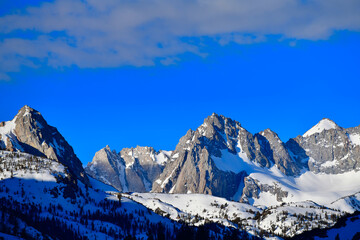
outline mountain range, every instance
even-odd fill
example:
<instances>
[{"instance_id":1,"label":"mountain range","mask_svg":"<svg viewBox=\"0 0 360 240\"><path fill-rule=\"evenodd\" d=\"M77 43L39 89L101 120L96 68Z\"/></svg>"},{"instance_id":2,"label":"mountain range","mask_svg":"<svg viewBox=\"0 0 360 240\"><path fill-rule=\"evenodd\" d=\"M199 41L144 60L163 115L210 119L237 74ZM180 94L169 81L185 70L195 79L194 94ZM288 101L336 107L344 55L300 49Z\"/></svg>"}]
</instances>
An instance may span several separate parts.
<instances>
[{"instance_id":1,"label":"mountain range","mask_svg":"<svg viewBox=\"0 0 360 240\"><path fill-rule=\"evenodd\" d=\"M98 151L84 169L73 149L55 127L50 126L39 112L25 105L12 120L0 123L0 196L4 200L0 210L4 222L0 226L1 233L19 236L23 230L25 238L57 238L56 234L35 224L32 210L40 213L39 218L42 223L49 221L49 216L59 220L64 229L70 230L77 225L76 237L93 239L98 237L123 238L130 235L139 238L161 238L155 233L149 233L152 224L164 223L159 227L168 229L165 238L173 239L188 233L197 239L208 223L217 224L216 230L212 227L206 227L206 235L221 239L229 235L233 238L262 237L273 238L298 237L318 234L317 229L322 229L320 234L332 233L343 234L350 231L351 238L356 235L353 224L360 224L356 219L360 206L360 127L342 128L326 117L302 135L283 142L275 132L269 129L253 134L247 131L238 121L213 113L195 131L190 130L182 137L174 150L168 151L148 147L124 148L119 153L108 146ZM111 211L118 207L117 217L127 216L127 205L133 218L129 218L130 225L135 224L137 229L130 232L114 220ZM20 204L41 204L46 208L32 209L18 216L19 210L12 207ZM99 225L93 214L102 206L105 214L100 216L105 225ZM342 225L342 230L336 231L333 227L339 222L349 223L350 229ZM52 209L52 203L58 206L58 212ZM127 203L121 207L116 202ZM151 212L144 215L144 209ZM115 228L119 235L113 233ZM67 217L71 211L71 219Z\"/></svg>"},{"instance_id":2,"label":"mountain range","mask_svg":"<svg viewBox=\"0 0 360 240\"><path fill-rule=\"evenodd\" d=\"M203 124L194 131L190 130L180 139L174 151L156 151L150 147L125 148L119 153L110 150L108 146L96 153L93 161L88 164L85 170L90 176L113 186L120 191L166 193L178 193L182 194L193 193L208 194L247 203L261 202L261 195L268 194L275 198L273 202L293 201L296 197L292 197L295 189L301 190L305 198L295 200L309 200L311 194L306 189L314 187L313 182L327 184L324 176L332 175L334 179L341 177L343 179L355 174L360 170L360 126L344 129L331 120L325 118L301 136L283 142L275 132L269 129L253 134L248 131L238 122L215 113L205 119ZM360 192L360 187L355 182L347 194L354 190ZM335 192L334 188L324 188L330 192ZM344 190L340 182L337 188ZM314 181L305 183L311 177ZM348 182L344 183L349 190ZM331 200L336 200L337 195Z\"/></svg>"}]
</instances>

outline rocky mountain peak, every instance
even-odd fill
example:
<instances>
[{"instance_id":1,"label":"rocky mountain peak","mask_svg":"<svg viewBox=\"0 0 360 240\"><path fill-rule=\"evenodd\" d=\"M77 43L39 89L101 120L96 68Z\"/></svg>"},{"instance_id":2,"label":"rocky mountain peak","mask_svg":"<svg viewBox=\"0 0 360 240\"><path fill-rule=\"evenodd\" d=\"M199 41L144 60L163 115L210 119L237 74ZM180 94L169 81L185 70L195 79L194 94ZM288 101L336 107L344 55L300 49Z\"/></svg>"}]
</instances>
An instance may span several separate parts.
<instances>
[{"instance_id":1,"label":"rocky mountain peak","mask_svg":"<svg viewBox=\"0 0 360 240\"><path fill-rule=\"evenodd\" d=\"M47 125L46 121L43 117L40 112L26 105L19 110L17 115L13 119L16 123L21 121L29 125L34 128L40 128L45 127L42 125Z\"/></svg>"},{"instance_id":2,"label":"rocky mountain peak","mask_svg":"<svg viewBox=\"0 0 360 240\"><path fill-rule=\"evenodd\" d=\"M21 108L13 119L12 121L17 125L25 126L28 128L32 128L33 131L37 131L40 129L49 128L49 127L56 130L57 131L55 127L51 127L44 118L41 113L33 108L32 108L27 105L26 105Z\"/></svg>"},{"instance_id":3,"label":"rocky mountain peak","mask_svg":"<svg viewBox=\"0 0 360 240\"><path fill-rule=\"evenodd\" d=\"M240 123L224 116L214 113L203 120L205 121L195 131L189 130L180 140L169 162L168 161L163 172L153 185L153 192L186 193L201 193L212 194L218 196L232 197L236 192L245 172L234 169L225 170L220 166L224 165L221 159L229 156L238 161L242 161L237 155L240 151L242 156L247 159L260 159L259 155L252 152L255 147L253 141L253 135L241 127ZM225 165L228 160L224 159Z\"/></svg>"},{"instance_id":4,"label":"rocky mountain peak","mask_svg":"<svg viewBox=\"0 0 360 240\"><path fill-rule=\"evenodd\" d=\"M225 128L237 128L241 127L241 124L240 123L236 121L226 117L222 115L219 115L215 113L213 113L213 114L204 119L204 123L198 128L213 128L217 131L223 132L227 129Z\"/></svg>"},{"instance_id":5,"label":"rocky mountain peak","mask_svg":"<svg viewBox=\"0 0 360 240\"><path fill-rule=\"evenodd\" d=\"M82 164L75 154L72 147L67 142L64 137L60 134L56 128L49 125L43 117L41 113L30 107L25 105L11 121L5 122L0 130L1 135L0 144L8 150L26 152L38 156L45 157L59 161L66 166L71 174L75 175L75 177L84 183L89 185L89 181L83 169Z\"/></svg>"},{"instance_id":6,"label":"rocky mountain peak","mask_svg":"<svg viewBox=\"0 0 360 240\"><path fill-rule=\"evenodd\" d=\"M95 162L104 161L104 160L108 161L108 158L118 158L117 154L115 150L110 150L112 149L108 146L110 145L105 145L107 146L101 149L97 152L96 152L94 157L93 160Z\"/></svg>"},{"instance_id":7,"label":"rocky mountain peak","mask_svg":"<svg viewBox=\"0 0 360 240\"><path fill-rule=\"evenodd\" d=\"M39 114L41 113L27 105L25 105L19 110L17 115L22 115L31 114L35 113L33 114Z\"/></svg>"},{"instance_id":8,"label":"rocky mountain peak","mask_svg":"<svg viewBox=\"0 0 360 240\"><path fill-rule=\"evenodd\" d=\"M269 128L266 129L258 133L261 134L259 135L266 136L271 135L277 138L279 138L276 132L275 132Z\"/></svg>"},{"instance_id":9,"label":"rocky mountain peak","mask_svg":"<svg viewBox=\"0 0 360 240\"><path fill-rule=\"evenodd\" d=\"M186 136L190 137L191 134L194 134L191 136L191 143L200 145L207 146L210 155L219 156L221 155L220 150L223 149L229 149L229 151L235 153L236 151L236 144L238 139L242 132L248 132L242 128L240 123L224 116L213 113L213 114L205 119L203 124L199 126L195 132L188 132ZM179 144L181 147L184 143L180 140ZM192 146L187 146L183 149L188 149ZM185 138L188 143L190 140L189 138Z\"/></svg>"},{"instance_id":10,"label":"rocky mountain peak","mask_svg":"<svg viewBox=\"0 0 360 240\"><path fill-rule=\"evenodd\" d=\"M357 127L346 129L339 126L332 120L324 118L302 136L297 137L289 140L286 144L289 149L294 155L298 163L300 163L311 171L316 173L321 172L332 174L342 173L354 170L360 170L360 145L359 130Z\"/></svg>"}]
</instances>

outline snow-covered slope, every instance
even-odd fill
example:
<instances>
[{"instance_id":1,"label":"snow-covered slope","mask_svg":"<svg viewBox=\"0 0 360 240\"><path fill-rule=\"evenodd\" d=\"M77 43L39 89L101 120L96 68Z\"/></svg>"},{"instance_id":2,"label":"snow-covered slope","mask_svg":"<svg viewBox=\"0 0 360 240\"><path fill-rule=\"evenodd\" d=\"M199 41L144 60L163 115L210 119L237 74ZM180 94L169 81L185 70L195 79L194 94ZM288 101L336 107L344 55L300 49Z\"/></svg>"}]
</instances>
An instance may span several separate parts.
<instances>
[{"instance_id":1,"label":"snow-covered slope","mask_svg":"<svg viewBox=\"0 0 360 240\"><path fill-rule=\"evenodd\" d=\"M92 188L106 192L117 192L119 191L110 185L104 183L89 176L90 183L92 187Z\"/></svg>"},{"instance_id":2,"label":"snow-covered slope","mask_svg":"<svg viewBox=\"0 0 360 240\"><path fill-rule=\"evenodd\" d=\"M339 210L325 207L317 204L311 201L294 202L278 206L257 208L250 205L227 200L223 198L200 194L170 194L148 193L134 193L130 195L122 195L128 198L140 203L158 213L177 221L184 221L189 224L198 226L208 222L214 222L222 224L226 226L243 229L254 235L265 237L271 237L278 236L291 237L300 234L305 231L318 228L325 228L333 226L339 218L345 214Z\"/></svg>"},{"instance_id":3,"label":"snow-covered slope","mask_svg":"<svg viewBox=\"0 0 360 240\"><path fill-rule=\"evenodd\" d=\"M68 173L67 168L58 161L39 157L24 153L15 153L7 151L0 151L0 216L2 220L0 224L0 232L14 236L20 236L26 239L43 239L51 237L53 239L81 239L85 237L89 239L122 239L127 236L146 237L151 232L156 231L160 227L168 239L174 234L174 230L179 229L180 225L168 219L149 211L143 206L124 197L119 203L119 197L112 189L92 178L91 182L94 188L88 187L79 181L72 179ZM141 228L137 227L142 224ZM98 189L103 189L107 192Z\"/></svg>"},{"instance_id":4,"label":"snow-covered slope","mask_svg":"<svg viewBox=\"0 0 360 240\"><path fill-rule=\"evenodd\" d=\"M153 210L159 209L169 215L170 218L176 220L184 220L195 225L201 225L208 221L217 222L229 226L235 225L229 221L237 218L244 219L255 217L255 213L261 210L257 208L246 204L226 200L226 199L209 195L199 194L172 194L150 193L134 193L130 195L123 195Z\"/></svg>"}]
</instances>

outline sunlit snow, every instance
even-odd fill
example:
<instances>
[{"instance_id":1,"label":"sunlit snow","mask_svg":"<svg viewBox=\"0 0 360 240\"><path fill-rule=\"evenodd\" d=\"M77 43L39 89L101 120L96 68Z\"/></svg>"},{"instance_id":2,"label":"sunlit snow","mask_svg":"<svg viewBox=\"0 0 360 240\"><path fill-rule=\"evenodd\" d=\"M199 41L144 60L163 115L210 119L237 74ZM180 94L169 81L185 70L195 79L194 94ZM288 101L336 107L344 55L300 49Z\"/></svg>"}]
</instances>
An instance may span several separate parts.
<instances>
[{"instance_id":1,"label":"sunlit snow","mask_svg":"<svg viewBox=\"0 0 360 240\"><path fill-rule=\"evenodd\" d=\"M303 133L303 137L307 137L312 135L316 133L320 133L325 130L334 129L338 126L332 121L328 119L322 119L321 121L309 130L304 134Z\"/></svg>"}]
</instances>

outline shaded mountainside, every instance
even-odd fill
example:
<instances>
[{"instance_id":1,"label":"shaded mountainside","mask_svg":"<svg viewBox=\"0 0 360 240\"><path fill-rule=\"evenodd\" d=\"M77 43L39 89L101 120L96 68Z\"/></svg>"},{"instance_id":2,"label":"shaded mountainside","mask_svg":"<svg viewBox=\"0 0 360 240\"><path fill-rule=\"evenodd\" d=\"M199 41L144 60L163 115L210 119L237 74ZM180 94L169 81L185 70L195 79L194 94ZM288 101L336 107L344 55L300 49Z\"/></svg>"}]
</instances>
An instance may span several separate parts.
<instances>
[{"instance_id":1,"label":"shaded mountainside","mask_svg":"<svg viewBox=\"0 0 360 240\"><path fill-rule=\"evenodd\" d=\"M0 149L3 149L11 151L19 151L29 153L38 156L45 157L56 160L67 166L71 174L84 183L89 185L89 180L86 175L81 162L74 153L73 149L55 127L50 126L39 112L27 106L25 106L20 109L17 115L10 121L0 123Z\"/></svg>"}]
</instances>

